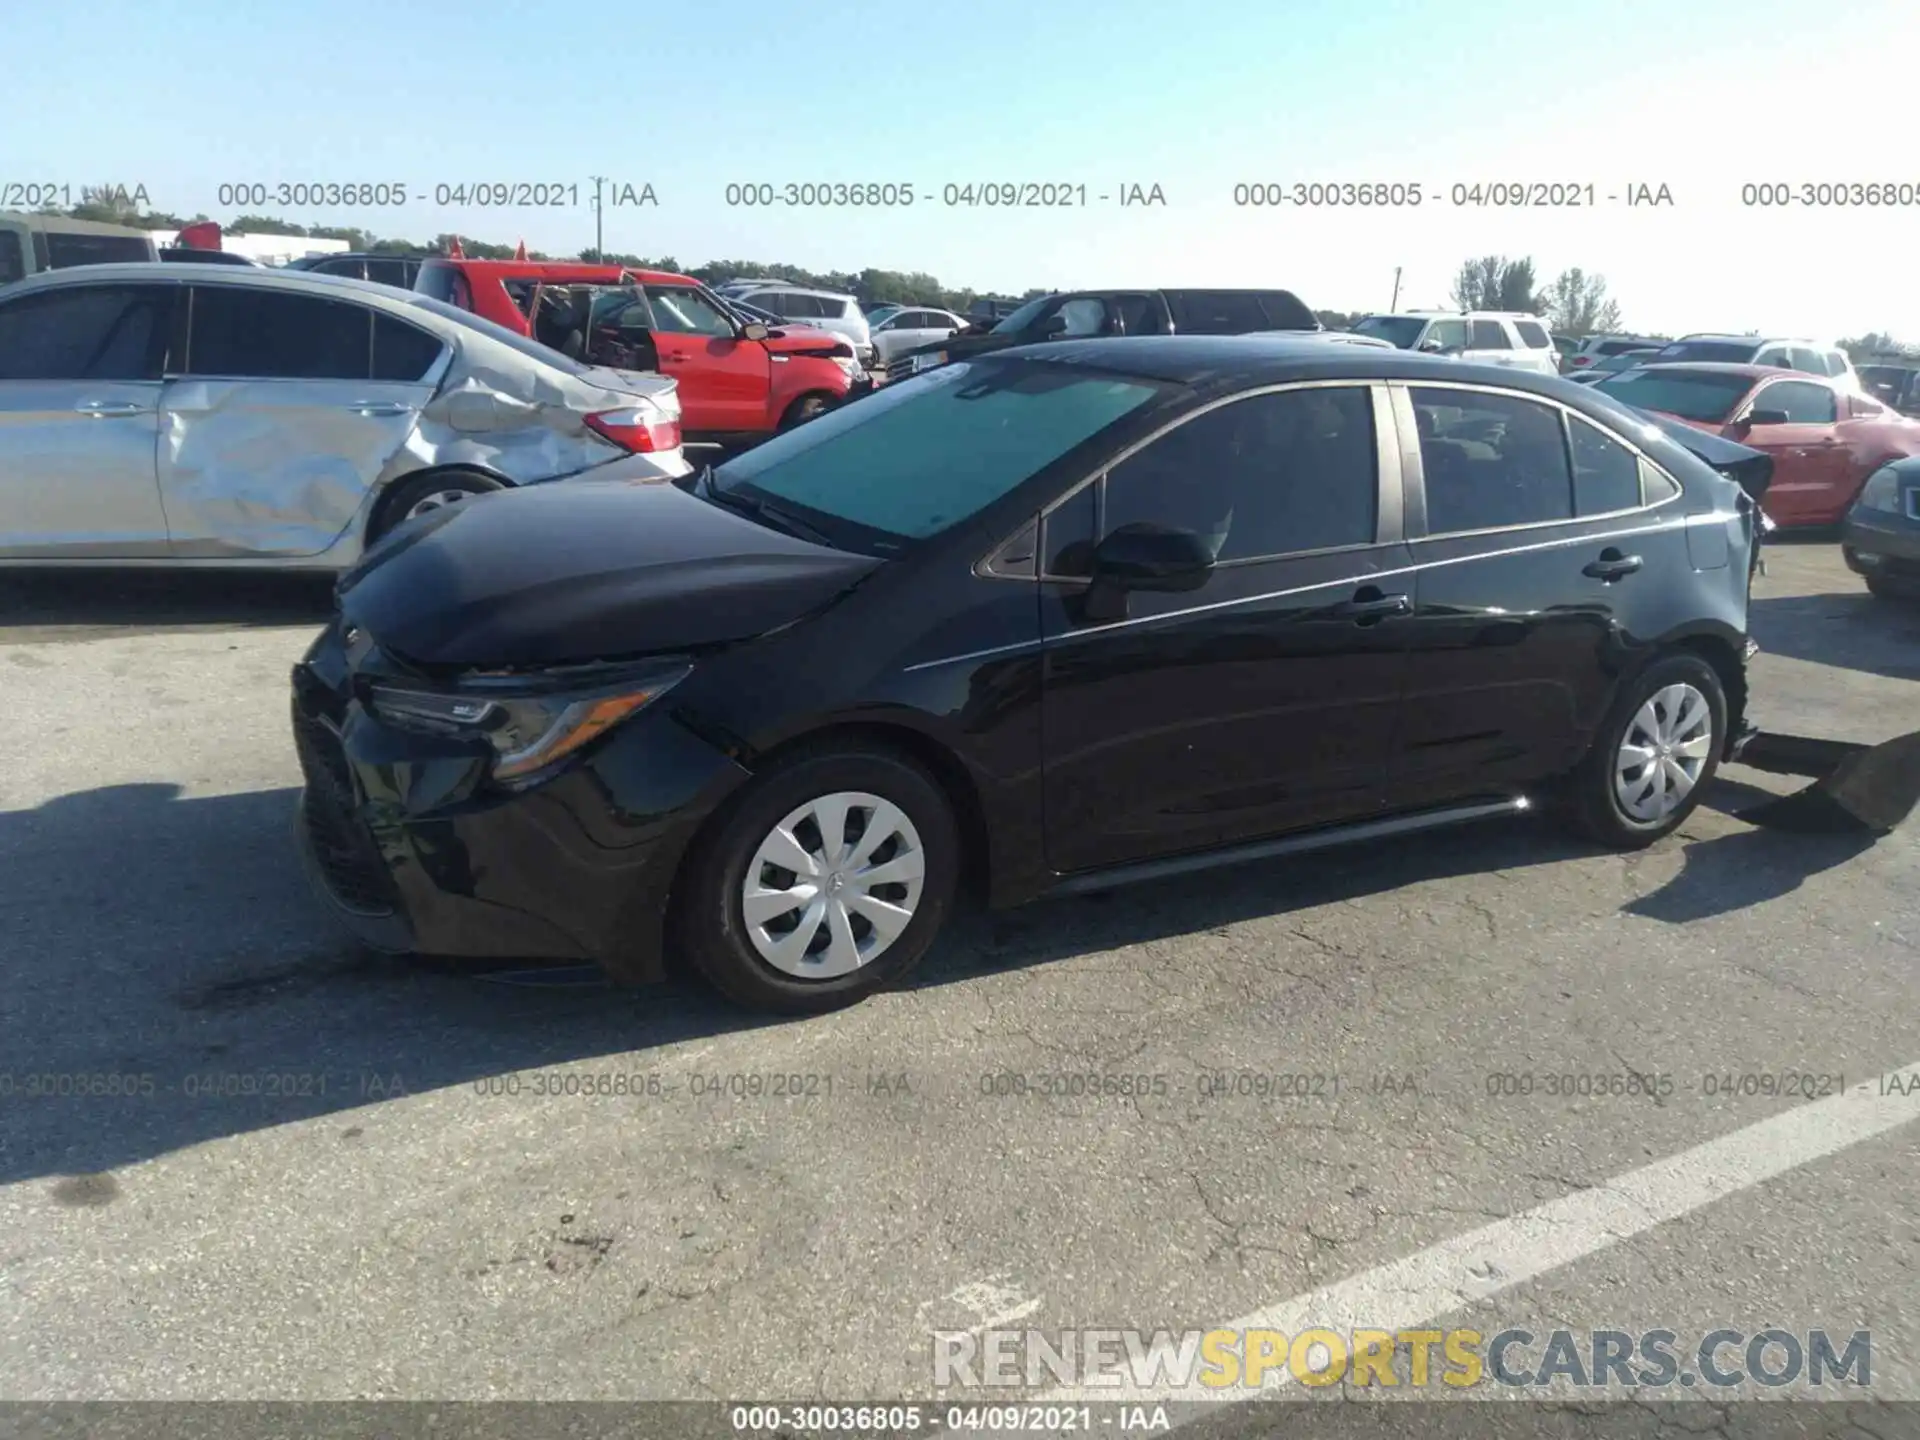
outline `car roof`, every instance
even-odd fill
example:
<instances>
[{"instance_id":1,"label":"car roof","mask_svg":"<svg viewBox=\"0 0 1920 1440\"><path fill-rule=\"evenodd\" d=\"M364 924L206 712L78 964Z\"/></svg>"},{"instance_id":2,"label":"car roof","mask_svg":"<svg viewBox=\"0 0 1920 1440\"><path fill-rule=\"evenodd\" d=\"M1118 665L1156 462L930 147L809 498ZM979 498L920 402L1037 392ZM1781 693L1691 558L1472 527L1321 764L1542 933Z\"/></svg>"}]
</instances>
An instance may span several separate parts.
<instances>
[{"instance_id":1,"label":"car roof","mask_svg":"<svg viewBox=\"0 0 1920 1440\"><path fill-rule=\"evenodd\" d=\"M838 292L776 279L738 281L736 288L777 289L799 294L844 300L856 300L857 297L847 292Z\"/></svg>"},{"instance_id":2,"label":"car roof","mask_svg":"<svg viewBox=\"0 0 1920 1440\"><path fill-rule=\"evenodd\" d=\"M91 283L210 284L251 287L355 300L408 315L410 319L442 329L457 324L423 306L421 292L350 278L282 267L184 262L116 262L84 265L39 272L0 289L7 296Z\"/></svg>"},{"instance_id":3,"label":"car roof","mask_svg":"<svg viewBox=\"0 0 1920 1440\"><path fill-rule=\"evenodd\" d=\"M1700 332L1679 337L1673 344L1696 341L1745 344L1757 348L1761 346L1785 343L1823 349L1837 349L1831 342L1802 336L1767 335L1763 336L1714 332Z\"/></svg>"},{"instance_id":4,"label":"car roof","mask_svg":"<svg viewBox=\"0 0 1920 1440\"><path fill-rule=\"evenodd\" d=\"M1317 332L1260 332L1249 334L1110 337L1055 341L992 352L991 357L1056 361L1144 379L1183 384L1203 389L1306 378L1402 379L1437 383L1495 384L1560 399L1581 388L1558 377L1512 367L1464 364L1454 359L1412 353L1394 348L1329 342Z\"/></svg>"},{"instance_id":5,"label":"car roof","mask_svg":"<svg viewBox=\"0 0 1920 1440\"><path fill-rule=\"evenodd\" d=\"M426 258L424 264L452 266L483 277L545 279L582 283L613 282L628 274L646 283L674 284L692 286L700 283L695 278L677 273L614 264L574 261L497 260L436 256Z\"/></svg>"}]
</instances>

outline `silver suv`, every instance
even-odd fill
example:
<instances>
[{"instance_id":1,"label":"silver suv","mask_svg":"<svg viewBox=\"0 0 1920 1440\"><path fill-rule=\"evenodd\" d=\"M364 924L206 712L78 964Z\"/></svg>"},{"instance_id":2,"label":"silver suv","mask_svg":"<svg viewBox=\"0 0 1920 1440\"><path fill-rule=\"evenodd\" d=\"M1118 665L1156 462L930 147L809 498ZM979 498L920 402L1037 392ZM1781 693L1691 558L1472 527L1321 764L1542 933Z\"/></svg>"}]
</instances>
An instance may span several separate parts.
<instances>
[{"instance_id":1,"label":"silver suv","mask_svg":"<svg viewBox=\"0 0 1920 1440\"><path fill-rule=\"evenodd\" d=\"M1353 326L1354 333L1387 341L1397 348L1455 357L1465 361L1524 369L1551 375L1559 374L1558 355L1544 321L1536 316L1505 312L1414 311L1366 316Z\"/></svg>"},{"instance_id":2,"label":"silver suv","mask_svg":"<svg viewBox=\"0 0 1920 1440\"><path fill-rule=\"evenodd\" d=\"M851 343L862 368L873 369L874 347L869 323L856 296L796 286L782 282L762 279L733 281L715 288L724 298L749 304L786 320L839 334Z\"/></svg>"}]
</instances>

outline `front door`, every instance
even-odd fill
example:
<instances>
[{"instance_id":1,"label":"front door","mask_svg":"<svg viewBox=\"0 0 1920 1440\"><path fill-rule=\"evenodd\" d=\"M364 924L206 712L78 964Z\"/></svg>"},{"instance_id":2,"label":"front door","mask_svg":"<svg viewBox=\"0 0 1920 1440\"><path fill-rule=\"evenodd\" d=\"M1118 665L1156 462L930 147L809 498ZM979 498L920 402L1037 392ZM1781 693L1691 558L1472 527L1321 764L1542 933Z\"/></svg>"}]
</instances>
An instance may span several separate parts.
<instances>
[{"instance_id":1,"label":"front door","mask_svg":"<svg viewBox=\"0 0 1920 1440\"><path fill-rule=\"evenodd\" d=\"M1417 437L1417 483L1409 486L1407 532L1417 570L1406 703L1394 761L1395 802L1411 807L1510 792L1574 765L1610 701L1613 683L1633 655L1633 641L1662 622L1649 616L1668 577L1693 570L1681 521L1669 487L1646 493L1639 458L1615 436L1538 398L1479 386L1394 386L1395 406L1404 431Z\"/></svg>"},{"instance_id":2,"label":"front door","mask_svg":"<svg viewBox=\"0 0 1920 1440\"><path fill-rule=\"evenodd\" d=\"M193 285L185 360L170 375L161 400L164 442L158 468L176 554L186 557L298 557L321 553L347 530L391 461L405 446L444 366L436 337L358 304L253 286Z\"/></svg>"},{"instance_id":3,"label":"front door","mask_svg":"<svg viewBox=\"0 0 1920 1440\"><path fill-rule=\"evenodd\" d=\"M1844 507L1851 476L1851 454L1837 433L1841 401L1830 385L1812 381L1782 380L1762 384L1751 394L1729 437L1774 457L1774 477L1762 505L1774 521L1783 525L1814 523L1838 516L1833 512ZM1764 410L1778 411L1787 417L1785 423L1745 424L1747 415Z\"/></svg>"},{"instance_id":4,"label":"front door","mask_svg":"<svg viewBox=\"0 0 1920 1440\"><path fill-rule=\"evenodd\" d=\"M168 528L156 476L161 381L177 285L66 285L0 303L0 555L22 558L153 558L168 554Z\"/></svg>"},{"instance_id":5,"label":"front door","mask_svg":"<svg viewBox=\"0 0 1920 1440\"><path fill-rule=\"evenodd\" d=\"M1362 384L1310 384L1261 392L1200 410L1116 464L1048 514L1043 534L1044 728L1047 853L1053 870L1081 871L1370 814L1377 808L1400 700L1406 656L1404 550L1398 539L1398 460L1383 464L1375 436L1391 434L1383 392ZM1204 588L1185 594L1132 594L1124 618L1089 614L1085 577L1099 535L1142 522L1187 529L1208 538L1218 561Z\"/></svg>"},{"instance_id":6,"label":"front door","mask_svg":"<svg viewBox=\"0 0 1920 1440\"><path fill-rule=\"evenodd\" d=\"M653 317L653 335L661 373L678 381L685 432L694 437L764 431L778 418L769 414L772 363L784 363L761 343L740 337L732 320L691 286L647 285L645 289Z\"/></svg>"}]
</instances>

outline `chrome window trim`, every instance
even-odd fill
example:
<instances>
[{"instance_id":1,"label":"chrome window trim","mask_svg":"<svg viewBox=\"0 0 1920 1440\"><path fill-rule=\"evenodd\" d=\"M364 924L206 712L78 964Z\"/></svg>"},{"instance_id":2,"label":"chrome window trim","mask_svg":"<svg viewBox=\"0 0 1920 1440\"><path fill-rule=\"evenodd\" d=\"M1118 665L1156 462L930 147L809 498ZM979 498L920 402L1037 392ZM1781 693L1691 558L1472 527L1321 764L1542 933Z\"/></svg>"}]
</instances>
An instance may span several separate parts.
<instances>
[{"instance_id":1,"label":"chrome window trim","mask_svg":"<svg viewBox=\"0 0 1920 1440\"><path fill-rule=\"evenodd\" d=\"M1691 526L1742 520L1741 512L1717 510L1694 515L1682 515L1600 534L1582 533L1495 550L1414 560L1411 564L1373 571L1363 571L1342 577L1102 624L1037 638L931 660L905 667L905 673L1029 650L1039 650L1141 625L1160 624L1195 615L1318 591L1348 588L1449 566L1651 534L1663 533Z\"/></svg>"},{"instance_id":2,"label":"chrome window trim","mask_svg":"<svg viewBox=\"0 0 1920 1440\"><path fill-rule=\"evenodd\" d=\"M1394 393L1396 415L1410 441L1407 476L1412 482L1406 487L1410 503L1417 497L1420 524L1417 534L1410 524L1406 542L1415 544L1433 540L1467 538L1538 530L1556 526L1578 525L1650 513L1683 498L1684 486L1638 445L1608 426L1558 398L1481 382L1443 380L1418 382L1395 380L1385 382ZM1676 493L1649 503L1642 480L1642 505L1614 511L1463 531L1428 532L1425 505L1424 466L1411 396L1412 388L1452 390L1487 394L1529 401L1561 412L1563 437L1570 418L1584 421L1621 445L1676 486Z\"/></svg>"},{"instance_id":3,"label":"chrome window trim","mask_svg":"<svg viewBox=\"0 0 1920 1440\"><path fill-rule=\"evenodd\" d=\"M1376 488L1376 523L1374 539L1356 544L1241 558L1216 565L1222 570L1279 560L1373 548L1398 541L1400 535L1383 536L1390 513L1397 525L1401 520L1401 457L1388 446L1390 412L1381 395L1382 381L1368 378L1341 377L1277 382L1223 396L1185 412L1140 439L1059 494L1037 512L1044 545L1044 525L1048 518L1090 486L1100 483L1114 469L1176 429L1225 406L1264 395L1309 389L1364 388L1370 390L1375 438ZM983 578L1016 578L990 573L998 553L1018 538L1027 521L1020 528L994 544L973 568ZM1086 586L1088 577L1049 574L1042 569L1034 577L1017 577L1035 583ZM1104 490L1096 495L1095 537L1105 530ZM1391 501L1388 493L1389 475L1392 485Z\"/></svg>"}]
</instances>

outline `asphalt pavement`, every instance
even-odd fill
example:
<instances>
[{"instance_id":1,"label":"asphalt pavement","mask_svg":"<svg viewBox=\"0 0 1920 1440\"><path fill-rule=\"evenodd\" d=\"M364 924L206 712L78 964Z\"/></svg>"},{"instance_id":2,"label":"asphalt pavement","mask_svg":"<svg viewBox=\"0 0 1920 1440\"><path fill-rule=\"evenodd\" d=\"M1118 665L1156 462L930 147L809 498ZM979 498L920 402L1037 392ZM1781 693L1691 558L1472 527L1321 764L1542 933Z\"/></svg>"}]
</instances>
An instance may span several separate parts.
<instances>
[{"instance_id":1,"label":"asphalt pavement","mask_svg":"<svg viewBox=\"0 0 1920 1440\"><path fill-rule=\"evenodd\" d=\"M1920 820L1881 840L1756 831L1730 812L1800 783L1733 767L1679 835L1641 855L1598 854L1533 821L1432 835L960 919L909 988L821 1020L763 1022L685 988L615 992L578 969L489 970L379 958L346 942L306 890L287 838L298 778L286 727L286 673L326 609L325 585L204 575L0 580L0 1397L11 1399L809 1400L933 1396L933 1331L1295 1325L1338 1313L1359 1325L1647 1331L1871 1330L1873 1399L1920 1402L1920 1095L1900 1114L1856 1086L1920 1070ZM1777 546L1756 600L1755 718L1764 726L1870 742L1920 728L1920 610L1870 600L1828 543ZM1195 1432L1268 1434L1263 1407L1232 1407ZM1700 1405L1666 1428L1726 1427L1718 1405ZM1786 1075L1821 1077L1817 1094L1778 1095Z\"/></svg>"}]
</instances>

